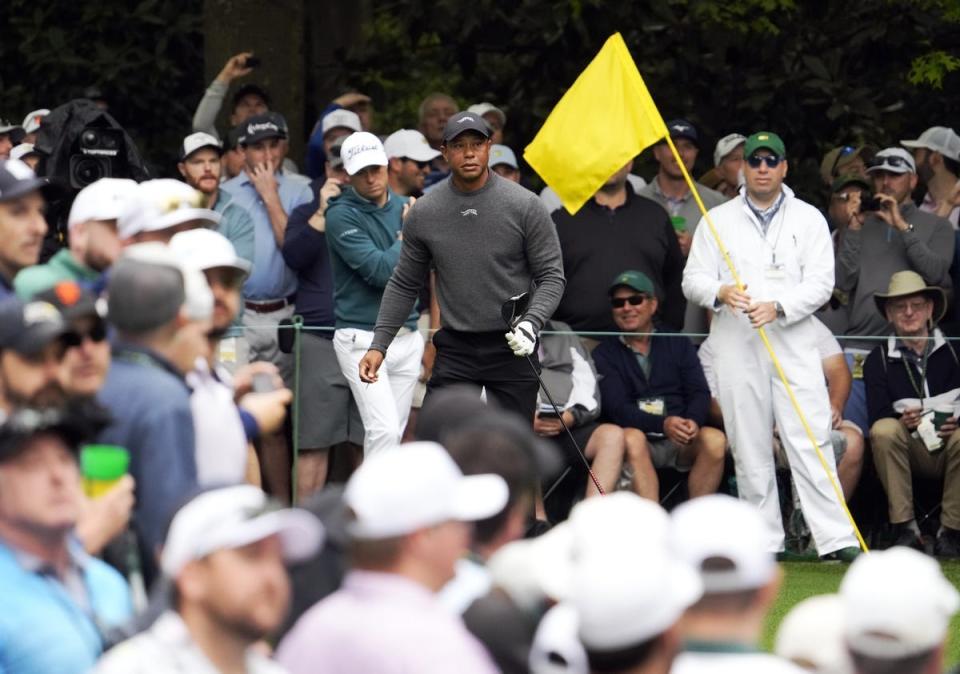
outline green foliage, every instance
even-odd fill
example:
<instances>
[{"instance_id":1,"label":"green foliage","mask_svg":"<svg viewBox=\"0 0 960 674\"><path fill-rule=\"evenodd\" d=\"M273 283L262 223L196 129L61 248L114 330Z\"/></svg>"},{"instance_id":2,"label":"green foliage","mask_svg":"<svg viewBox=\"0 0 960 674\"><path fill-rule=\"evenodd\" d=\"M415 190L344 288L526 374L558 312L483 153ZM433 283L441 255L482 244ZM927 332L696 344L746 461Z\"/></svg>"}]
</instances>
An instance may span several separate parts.
<instances>
[{"instance_id":1,"label":"green foliage","mask_svg":"<svg viewBox=\"0 0 960 674\"><path fill-rule=\"evenodd\" d=\"M0 88L3 92L0 115L18 123L28 111L42 107L53 108L80 95L87 86L98 85L110 99L110 112L131 133L143 155L153 164L158 174L171 172L179 141L190 128L193 111L204 89L201 25L202 7L201 0L117 0L106 2L3 0L0 4L0 23L3 27L3 38L0 42Z\"/></svg>"},{"instance_id":2,"label":"green foliage","mask_svg":"<svg viewBox=\"0 0 960 674\"><path fill-rule=\"evenodd\" d=\"M371 3L366 38L344 56L342 79L371 94L377 102L380 131L416 125L416 103L437 88L452 94L465 105L488 99L504 107L508 115L507 142L521 153L558 100L613 32L621 31L664 118L688 116L706 138L698 169L709 168L714 140L727 133L768 128L784 135L791 157L791 183L809 197L820 192L817 167L824 152L839 144L867 141L884 147L934 124L950 124L954 116L950 100L930 88L957 84L955 49L960 2L956 0L864 0L853 4L814 0L680 0L613 3L596 0L477 0L468 4L459 0L398 0L389 4ZM647 156L641 172L649 176L654 169Z\"/></svg>"}]
</instances>

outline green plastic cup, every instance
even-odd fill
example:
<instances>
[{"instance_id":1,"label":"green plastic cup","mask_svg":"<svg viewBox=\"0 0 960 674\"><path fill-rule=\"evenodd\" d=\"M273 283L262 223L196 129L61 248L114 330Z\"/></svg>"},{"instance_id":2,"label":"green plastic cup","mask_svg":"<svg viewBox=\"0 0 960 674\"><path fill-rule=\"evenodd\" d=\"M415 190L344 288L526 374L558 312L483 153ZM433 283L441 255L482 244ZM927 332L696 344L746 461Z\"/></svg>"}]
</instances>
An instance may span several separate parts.
<instances>
[{"instance_id":1,"label":"green plastic cup","mask_svg":"<svg viewBox=\"0 0 960 674\"><path fill-rule=\"evenodd\" d=\"M110 490L115 483L127 473L129 466L129 453L127 449L116 445L96 444L82 446L80 450L80 465L85 493L91 498L96 498Z\"/></svg>"}]
</instances>

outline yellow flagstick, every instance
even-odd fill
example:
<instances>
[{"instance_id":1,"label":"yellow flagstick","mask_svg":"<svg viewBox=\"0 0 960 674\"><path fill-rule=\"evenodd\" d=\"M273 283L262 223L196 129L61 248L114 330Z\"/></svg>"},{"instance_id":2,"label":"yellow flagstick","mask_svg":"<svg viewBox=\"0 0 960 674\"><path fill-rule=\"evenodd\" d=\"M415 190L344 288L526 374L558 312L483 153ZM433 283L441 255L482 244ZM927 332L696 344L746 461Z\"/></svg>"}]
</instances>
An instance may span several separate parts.
<instances>
[{"instance_id":1,"label":"yellow flagstick","mask_svg":"<svg viewBox=\"0 0 960 674\"><path fill-rule=\"evenodd\" d=\"M780 379L783 384L791 402L830 482L845 514L852 526L861 549L865 552L869 550L848 507L836 477L831 470L804 415L764 329L760 327L758 331ZM700 196L669 134L665 138L714 238L738 288L742 291L744 287L738 273Z\"/></svg>"}]
</instances>

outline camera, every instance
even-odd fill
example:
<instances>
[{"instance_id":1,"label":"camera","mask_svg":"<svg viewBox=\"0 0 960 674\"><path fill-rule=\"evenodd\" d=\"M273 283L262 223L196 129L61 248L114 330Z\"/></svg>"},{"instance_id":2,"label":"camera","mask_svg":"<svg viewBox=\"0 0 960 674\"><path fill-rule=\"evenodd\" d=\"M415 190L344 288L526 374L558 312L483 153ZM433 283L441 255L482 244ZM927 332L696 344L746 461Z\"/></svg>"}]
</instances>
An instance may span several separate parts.
<instances>
[{"instance_id":1,"label":"camera","mask_svg":"<svg viewBox=\"0 0 960 674\"><path fill-rule=\"evenodd\" d=\"M261 64L261 60L258 56L252 55L245 59L244 64L243 64L245 68L258 68Z\"/></svg>"},{"instance_id":2,"label":"camera","mask_svg":"<svg viewBox=\"0 0 960 674\"><path fill-rule=\"evenodd\" d=\"M76 189L80 189L104 177L125 176L127 172L121 162L124 146L124 134L122 129L87 126L81 132L77 141L77 151L70 156L68 171L70 186Z\"/></svg>"},{"instance_id":3,"label":"camera","mask_svg":"<svg viewBox=\"0 0 960 674\"><path fill-rule=\"evenodd\" d=\"M883 202L874 196L862 196L859 209L861 213L864 212L878 211L884 208Z\"/></svg>"}]
</instances>

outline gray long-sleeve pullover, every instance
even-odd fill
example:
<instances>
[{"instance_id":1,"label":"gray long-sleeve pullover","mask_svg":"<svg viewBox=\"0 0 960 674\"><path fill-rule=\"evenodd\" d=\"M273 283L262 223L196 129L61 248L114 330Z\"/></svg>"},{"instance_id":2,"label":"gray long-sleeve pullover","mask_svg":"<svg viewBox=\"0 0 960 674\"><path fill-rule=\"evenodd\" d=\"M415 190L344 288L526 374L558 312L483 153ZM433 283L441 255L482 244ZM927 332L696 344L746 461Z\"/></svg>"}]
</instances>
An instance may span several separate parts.
<instances>
[{"instance_id":1,"label":"gray long-sleeve pullover","mask_svg":"<svg viewBox=\"0 0 960 674\"><path fill-rule=\"evenodd\" d=\"M487 184L474 192L463 192L454 187L449 178L416 202L404 223L400 258L383 294L371 348L385 352L399 328L407 318L431 268L435 268L442 325L453 330L469 332L506 331L500 312L501 304L510 297L535 288L525 317L539 330L553 313L563 293L564 280L560 247L555 228L546 208L534 193L491 172Z\"/></svg>"},{"instance_id":2,"label":"gray long-sleeve pullover","mask_svg":"<svg viewBox=\"0 0 960 674\"><path fill-rule=\"evenodd\" d=\"M852 336L885 335L889 332L887 320L878 312L873 297L876 292L886 293L891 275L899 271L912 270L921 275L926 283L949 290L952 285L949 272L954 250L954 235L951 225L947 220L920 210L911 203L900 206L903 219L914 226L914 231L900 232L873 214L868 216L860 230L845 230L836 258L835 287L850 293L849 322L846 334ZM877 342L869 340L844 340L844 346L873 349Z\"/></svg>"}]
</instances>

